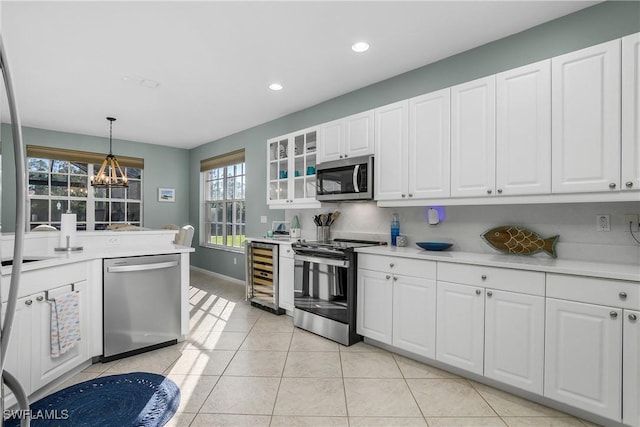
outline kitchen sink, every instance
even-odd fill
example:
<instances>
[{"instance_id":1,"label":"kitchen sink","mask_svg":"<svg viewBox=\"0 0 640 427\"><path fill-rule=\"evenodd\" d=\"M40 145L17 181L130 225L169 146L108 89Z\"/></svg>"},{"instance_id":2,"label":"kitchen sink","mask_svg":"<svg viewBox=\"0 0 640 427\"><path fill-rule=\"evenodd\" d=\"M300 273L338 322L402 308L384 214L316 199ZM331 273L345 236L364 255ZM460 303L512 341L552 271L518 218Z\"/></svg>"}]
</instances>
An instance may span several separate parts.
<instances>
[{"instance_id":1,"label":"kitchen sink","mask_svg":"<svg viewBox=\"0 0 640 427\"><path fill-rule=\"evenodd\" d=\"M45 260L50 258L48 257L24 257L23 260L23 264L31 262ZM6 259L8 260L4 260L0 261L1 266L12 266L13 264L13 259Z\"/></svg>"}]
</instances>

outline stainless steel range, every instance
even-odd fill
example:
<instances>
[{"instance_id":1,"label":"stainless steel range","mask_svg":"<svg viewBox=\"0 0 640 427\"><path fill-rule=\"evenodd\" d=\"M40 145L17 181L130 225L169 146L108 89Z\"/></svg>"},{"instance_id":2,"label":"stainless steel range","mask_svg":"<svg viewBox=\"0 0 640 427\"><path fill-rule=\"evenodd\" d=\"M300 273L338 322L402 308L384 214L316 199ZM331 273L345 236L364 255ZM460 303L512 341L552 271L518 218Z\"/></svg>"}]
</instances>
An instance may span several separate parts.
<instances>
[{"instance_id":1,"label":"stainless steel range","mask_svg":"<svg viewBox=\"0 0 640 427\"><path fill-rule=\"evenodd\" d=\"M386 245L386 242L362 240L335 239L327 243L322 243L311 241L300 241L292 244L297 271L301 271L302 275L296 278L294 309L294 325L347 346L363 339L356 332L356 301L357 255L354 251L356 247Z\"/></svg>"}]
</instances>

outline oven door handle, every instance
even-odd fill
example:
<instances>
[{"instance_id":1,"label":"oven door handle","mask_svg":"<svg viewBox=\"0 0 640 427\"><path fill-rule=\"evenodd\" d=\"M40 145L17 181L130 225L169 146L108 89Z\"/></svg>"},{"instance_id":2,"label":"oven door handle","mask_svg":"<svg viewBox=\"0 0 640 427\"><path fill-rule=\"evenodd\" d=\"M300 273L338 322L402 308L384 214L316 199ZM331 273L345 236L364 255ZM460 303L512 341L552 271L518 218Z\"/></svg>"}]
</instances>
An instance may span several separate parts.
<instances>
[{"instance_id":1,"label":"oven door handle","mask_svg":"<svg viewBox=\"0 0 640 427\"><path fill-rule=\"evenodd\" d=\"M348 260L344 260L336 259L321 257L316 257L301 255L294 255L294 260L313 263L329 265L338 267L347 268L349 267L350 263Z\"/></svg>"}]
</instances>

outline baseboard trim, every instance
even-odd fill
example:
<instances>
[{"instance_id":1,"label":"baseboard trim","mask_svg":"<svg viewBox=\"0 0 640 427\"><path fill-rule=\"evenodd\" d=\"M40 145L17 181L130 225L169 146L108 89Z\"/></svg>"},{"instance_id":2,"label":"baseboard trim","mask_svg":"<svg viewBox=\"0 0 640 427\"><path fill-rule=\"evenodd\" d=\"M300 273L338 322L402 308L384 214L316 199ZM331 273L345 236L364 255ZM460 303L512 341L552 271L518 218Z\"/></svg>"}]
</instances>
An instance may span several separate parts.
<instances>
[{"instance_id":1,"label":"baseboard trim","mask_svg":"<svg viewBox=\"0 0 640 427\"><path fill-rule=\"evenodd\" d=\"M228 276L198 267L191 265L190 268L201 273L218 278L223 279L230 282L238 285L245 286L245 281L232 277Z\"/></svg>"}]
</instances>

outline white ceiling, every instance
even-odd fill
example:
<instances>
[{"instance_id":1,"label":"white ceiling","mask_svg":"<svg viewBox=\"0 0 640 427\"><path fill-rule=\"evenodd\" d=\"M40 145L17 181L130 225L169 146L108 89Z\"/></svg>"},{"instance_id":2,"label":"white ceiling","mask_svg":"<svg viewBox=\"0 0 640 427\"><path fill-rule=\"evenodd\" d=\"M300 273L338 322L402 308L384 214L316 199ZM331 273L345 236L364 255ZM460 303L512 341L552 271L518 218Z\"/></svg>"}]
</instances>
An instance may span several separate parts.
<instances>
[{"instance_id":1,"label":"white ceiling","mask_svg":"<svg viewBox=\"0 0 640 427\"><path fill-rule=\"evenodd\" d=\"M293 2L271 1L123 1L117 2L1 1L2 29L24 126L108 137L107 115L115 115L114 138L185 148L191 148L314 105L324 101L592 5L598 1L355 1ZM141 76L161 83L155 90L122 80L125 75ZM351 52L350 45L359 40L367 40L372 48L362 55ZM267 86L276 80L285 86L281 92L270 91Z\"/></svg>"}]
</instances>

